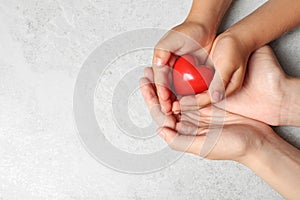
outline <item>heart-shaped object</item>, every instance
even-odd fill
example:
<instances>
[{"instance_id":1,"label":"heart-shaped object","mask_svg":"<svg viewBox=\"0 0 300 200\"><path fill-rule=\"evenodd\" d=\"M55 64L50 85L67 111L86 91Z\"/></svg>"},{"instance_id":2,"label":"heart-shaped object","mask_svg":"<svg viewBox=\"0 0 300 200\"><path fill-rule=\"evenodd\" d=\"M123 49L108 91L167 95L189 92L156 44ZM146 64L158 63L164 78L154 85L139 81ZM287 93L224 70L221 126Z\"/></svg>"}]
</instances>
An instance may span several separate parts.
<instances>
[{"instance_id":1,"label":"heart-shaped object","mask_svg":"<svg viewBox=\"0 0 300 200\"><path fill-rule=\"evenodd\" d=\"M209 86L214 74L214 70L210 67L206 66L196 66L194 57L190 55L184 55L180 57L176 60L176 61L173 68L173 83L175 91L178 95L191 95L201 93L207 90Z\"/></svg>"}]
</instances>

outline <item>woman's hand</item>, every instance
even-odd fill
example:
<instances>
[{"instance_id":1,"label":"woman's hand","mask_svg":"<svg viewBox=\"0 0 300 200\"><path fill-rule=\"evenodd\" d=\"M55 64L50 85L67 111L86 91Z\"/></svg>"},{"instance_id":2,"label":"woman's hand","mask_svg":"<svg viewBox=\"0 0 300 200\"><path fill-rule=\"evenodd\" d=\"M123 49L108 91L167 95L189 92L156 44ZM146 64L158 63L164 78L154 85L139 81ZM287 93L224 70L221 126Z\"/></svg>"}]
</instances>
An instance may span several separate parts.
<instances>
[{"instance_id":1,"label":"woman's hand","mask_svg":"<svg viewBox=\"0 0 300 200\"><path fill-rule=\"evenodd\" d=\"M296 107L297 103L292 101L296 99L296 96L300 96L299 91L294 83L300 81L298 80L292 79L286 76L278 62L271 48L267 46L264 46L253 53L249 61L247 75L240 91L230 96L220 103L214 105L227 111L264 122L271 125L291 125L291 121L299 120L299 114L292 115L292 113L298 113L299 108ZM174 109L180 107L184 110L196 109L195 104L195 97L190 96L182 98L179 105L175 103ZM289 118L293 118L295 120L289 120ZM297 125L297 123L293 123L292 125ZM291 107L295 107L294 109L290 109ZM287 117L291 115L292 117Z\"/></svg>"},{"instance_id":2,"label":"woman's hand","mask_svg":"<svg viewBox=\"0 0 300 200\"><path fill-rule=\"evenodd\" d=\"M180 114L165 115L160 109L159 101L155 91L155 87L153 83L153 74L151 68L146 68L145 73L146 77L141 79L140 83L143 96L153 118L161 128L158 132L171 148L180 151L184 151L198 155L207 157L209 159L235 160L238 161L242 160L250 154L260 149L263 144L264 139L267 135L274 134L272 129L268 126L260 122L256 121L226 112L216 107L212 107L212 106L198 110L183 112Z\"/></svg>"},{"instance_id":3,"label":"woman's hand","mask_svg":"<svg viewBox=\"0 0 300 200\"><path fill-rule=\"evenodd\" d=\"M171 148L178 151L188 152L205 157L209 159L226 160L232 160L240 162L248 167L287 199L298 199L300 194L299 188L300 180L300 151L280 138L269 126L261 122L230 113L214 107L209 107L199 110L183 112L179 115L165 115L159 108L159 101L155 91L155 87L153 83L153 71L148 67L145 71L146 78L142 78L140 82L143 96L152 116L161 128L158 130L158 134L162 137Z\"/></svg>"}]
</instances>

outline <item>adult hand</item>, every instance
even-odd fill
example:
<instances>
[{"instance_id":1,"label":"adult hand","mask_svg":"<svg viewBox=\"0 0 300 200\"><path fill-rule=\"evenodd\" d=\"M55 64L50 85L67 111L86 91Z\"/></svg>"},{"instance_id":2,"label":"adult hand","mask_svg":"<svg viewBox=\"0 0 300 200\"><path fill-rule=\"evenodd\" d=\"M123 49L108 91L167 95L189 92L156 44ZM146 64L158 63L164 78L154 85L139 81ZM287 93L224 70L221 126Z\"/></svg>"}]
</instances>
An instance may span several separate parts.
<instances>
[{"instance_id":1,"label":"adult hand","mask_svg":"<svg viewBox=\"0 0 300 200\"><path fill-rule=\"evenodd\" d=\"M158 98L155 92L155 87L153 83L153 75L151 69L147 68L145 72L147 78L141 78L141 90L148 107L151 112L152 116L161 128L158 130L158 134L162 137L171 148L178 151L188 152L197 155L204 156L209 159L226 160L234 160L239 162L248 167L287 199L298 199L300 193L298 189L300 182L300 151L280 138L269 126L261 122L230 113L211 106L195 111L184 112L180 115L166 115L156 106L159 106Z\"/></svg>"},{"instance_id":2,"label":"adult hand","mask_svg":"<svg viewBox=\"0 0 300 200\"><path fill-rule=\"evenodd\" d=\"M234 160L238 161L260 148L263 143L263 139L269 134L274 134L272 129L268 126L260 122L256 121L226 112L218 108L210 106L199 110L193 111L182 112L181 115L166 115L160 110L158 97L155 91L155 87L153 83L153 74L151 68L146 68L145 71L146 78L142 78L140 81L142 94L153 118L161 128L158 132L172 149L180 151L184 151L198 155L205 156L210 159L219 159Z\"/></svg>"},{"instance_id":3,"label":"adult hand","mask_svg":"<svg viewBox=\"0 0 300 200\"><path fill-rule=\"evenodd\" d=\"M287 125L287 107L291 105L289 101L290 99L290 93L298 92L289 87L289 79L285 74L281 68L271 48L267 46L264 46L253 53L249 61L247 75L240 91L230 96L223 101L214 105L218 107L237 114L261 121L271 125ZM188 97L180 101L184 101L181 106L183 110L192 108L195 101L194 97ZM176 105L177 109L180 106Z\"/></svg>"}]
</instances>

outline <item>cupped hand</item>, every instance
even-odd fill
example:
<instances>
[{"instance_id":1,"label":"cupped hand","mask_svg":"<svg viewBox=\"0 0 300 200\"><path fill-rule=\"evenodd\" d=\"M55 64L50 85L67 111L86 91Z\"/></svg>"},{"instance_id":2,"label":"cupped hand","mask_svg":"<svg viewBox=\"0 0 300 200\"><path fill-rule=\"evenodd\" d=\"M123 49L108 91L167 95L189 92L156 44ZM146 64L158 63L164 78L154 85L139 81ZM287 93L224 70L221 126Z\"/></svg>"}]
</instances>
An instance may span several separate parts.
<instances>
[{"instance_id":1,"label":"cupped hand","mask_svg":"<svg viewBox=\"0 0 300 200\"><path fill-rule=\"evenodd\" d=\"M251 52L248 49L239 38L229 33L225 32L217 37L214 42L211 50L209 59L207 59L208 65L214 66L215 70L215 74L207 92L200 93L195 96L187 96L182 98L180 102L181 106L181 109L186 110L193 109L206 106L210 103L216 103L220 101L226 97L232 94L240 89L243 83L248 59ZM188 100L192 98L196 99L192 102L197 102L195 105ZM177 104L174 109L179 109Z\"/></svg>"},{"instance_id":2,"label":"cupped hand","mask_svg":"<svg viewBox=\"0 0 300 200\"><path fill-rule=\"evenodd\" d=\"M172 103L177 98L172 94L171 89L172 82L171 78L171 68L175 61L177 56L186 54L190 54L196 57L199 64L205 62L207 58L212 45L212 43L215 37L215 33L211 33L206 27L198 23L192 21L188 21L181 24L175 27L171 30L160 40L156 46L154 51L153 62L154 80L156 87L159 100L162 109L164 113L170 113L172 109Z\"/></svg>"},{"instance_id":3,"label":"cupped hand","mask_svg":"<svg viewBox=\"0 0 300 200\"><path fill-rule=\"evenodd\" d=\"M242 88L239 92L226 99L225 103L216 105L231 112L261 121L271 125L281 125L282 119L285 117L281 115L285 100L284 98L288 92L287 83L288 78L283 71L277 59L272 50L269 46L264 46L253 53L248 64L248 70L246 78Z\"/></svg>"},{"instance_id":4,"label":"cupped hand","mask_svg":"<svg viewBox=\"0 0 300 200\"><path fill-rule=\"evenodd\" d=\"M271 125L281 125L284 116L281 116L282 110L284 106L286 93L288 93L287 82L288 78L283 71L277 59L272 50L269 46L264 46L253 53L249 60L247 74L244 82L240 90L223 101L216 104L215 105L225 110L254 119L264 122ZM190 97L183 100L193 105L196 100ZM184 108L184 105L180 106Z\"/></svg>"},{"instance_id":5,"label":"cupped hand","mask_svg":"<svg viewBox=\"0 0 300 200\"><path fill-rule=\"evenodd\" d=\"M183 112L177 115L173 114L169 115L164 114L159 108L159 101L155 91L155 86L153 83L153 76L151 68L147 68L145 71L145 77L140 80L142 94L153 118L161 128L158 131L158 133L172 149L191 153L212 159L233 160L240 161L248 155L253 155L257 150L261 148L264 142L264 138L274 134L273 130L266 124L224 111L216 107L211 106L198 110Z\"/></svg>"}]
</instances>

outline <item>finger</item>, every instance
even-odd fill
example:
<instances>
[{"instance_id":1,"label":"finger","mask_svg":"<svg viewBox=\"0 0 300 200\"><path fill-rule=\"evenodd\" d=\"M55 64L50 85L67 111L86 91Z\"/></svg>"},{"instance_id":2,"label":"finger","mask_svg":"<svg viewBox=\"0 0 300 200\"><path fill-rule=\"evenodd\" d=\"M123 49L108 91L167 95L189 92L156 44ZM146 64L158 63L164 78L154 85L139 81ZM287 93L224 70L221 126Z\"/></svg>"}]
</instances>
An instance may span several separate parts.
<instances>
[{"instance_id":1,"label":"finger","mask_svg":"<svg viewBox=\"0 0 300 200\"><path fill-rule=\"evenodd\" d=\"M171 55L168 62L168 66L174 66L175 63L178 57L178 56L173 55L175 54L171 54Z\"/></svg>"},{"instance_id":2,"label":"finger","mask_svg":"<svg viewBox=\"0 0 300 200\"><path fill-rule=\"evenodd\" d=\"M167 113L168 112L171 110L171 93L169 83L169 78L170 68L167 66L161 67L153 66L154 76L154 80L157 92L157 94L161 104L163 112Z\"/></svg>"},{"instance_id":3,"label":"finger","mask_svg":"<svg viewBox=\"0 0 300 200\"><path fill-rule=\"evenodd\" d=\"M212 48L211 57L211 62L212 62L215 69L215 73L209 87L209 92L212 103L216 103L222 100L225 96L225 91L227 87L227 86L230 82L233 75L238 68L239 66L236 65L236 60L237 60L236 56L242 56L238 54L240 53L239 52L235 52L233 51L231 46L235 44L235 42L232 38L226 37L220 37L220 40L216 39L216 40Z\"/></svg>"},{"instance_id":4,"label":"finger","mask_svg":"<svg viewBox=\"0 0 300 200\"><path fill-rule=\"evenodd\" d=\"M173 101L172 106L172 111L174 114L178 114L182 111L181 110L180 106L179 101L175 100L177 101Z\"/></svg>"},{"instance_id":5,"label":"finger","mask_svg":"<svg viewBox=\"0 0 300 200\"><path fill-rule=\"evenodd\" d=\"M147 78L144 78L140 79L140 85L141 91L147 106L153 119L154 119L159 126L175 127L175 120L171 116L167 116L162 113L158 98L156 94L153 86L151 82Z\"/></svg>"},{"instance_id":6,"label":"finger","mask_svg":"<svg viewBox=\"0 0 300 200\"><path fill-rule=\"evenodd\" d=\"M174 37L173 31L169 31L166 35L162 37L160 41L156 44L154 51L153 59L152 62L154 66L162 66L167 65L168 61L169 61L172 54L173 53L179 49L182 45L182 42L178 40L175 38Z\"/></svg>"},{"instance_id":7,"label":"finger","mask_svg":"<svg viewBox=\"0 0 300 200\"><path fill-rule=\"evenodd\" d=\"M146 67L144 70L144 76L146 77L151 81L154 88L155 89L154 81L154 77L153 70L151 67ZM176 96L172 93L171 92L170 101L172 102L176 100ZM170 104L172 103L168 102L166 103ZM170 80L170 77L169 78Z\"/></svg>"},{"instance_id":8,"label":"finger","mask_svg":"<svg viewBox=\"0 0 300 200\"><path fill-rule=\"evenodd\" d=\"M228 96L239 90L242 86L244 80L244 76L245 72L242 70L245 68L239 68L233 75L231 79L226 88L225 95L226 96Z\"/></svg>"},{"instance_id":9,"label":"finger","mask_svg":"<svg viewBox=\"0 0 300 200\"><path fill-rule=\"evenodd\" d=\"M156 95L155 91L149 80L150 79L145 78L141 78L140 81L140 88L145 101L148 108L150 110L159 106L159 102Z\"/></svg>"},{"instance_id":10,"label":"finger","mask_svg":"<svg viewBox=\"0 0 300 200\"><path fill-rule=\"evenodd\" d=\"M180 121L185 121L189 122L195 126L199 126L199 121L198 119L200 118L194 118L196 117L186 114L181 114Z\"/></svg>"},{"instance_id":11,"label":"finger","mask_svg":"<svg viewBox=\"0 0 300 200\"><path fill-rule=\"evenodd\" d=\"M156 90L155 84L154 81L154 76L152 67L146 67L144 70L144 76L150 81L152 86L156 93L157 93Z\"/></svg>"},{"instance_id":12,"label":"finger","mask_svg":"<svg viewBox=\"0 0 300 200\"><path fill-rule=\"evenodd\" d=\"M155 66L161 67L167 65L168 62L171 55L171 52L167 50L162 48L161 50L159 47L155 47L154 52L152 63Z\"/></svg>"},{"instance_id":13,"label":"finger","mask_svg":"<svg viewBox=\"0 0 300 200\"><path fill-rule=\"evenodd\" d=\"M176 131L181 134L184 135L204 135L207 131L208 126L197 126L192 123L189 121L182 121L176 124Z\"/></svg>"},{"instance_id":14,"label":"finger","mask_svg":"<svg viewBox=\"0 0 300 200\"><path fill-rule=\"evenodd\" d=\"M184 42L188 36L176 31L170 30L167 34L162 37L155 47L153 59L153 65L162 66L162 65L166 65L169 60L172 53L176 53L177 55L181 55L180 53L180 49L184 46Z\"/></svg>"},{"instance_id":15,"label":"finger","mask_svg":"<svg viewBox=\"0 0 300 200\"><path fill-rule=\"evenodd\" d=\"M144 70L144 76L150 80L150 82L154 83L152 82L154 82L154 78L153 69L150 67L146 67Z\"/></svg>"},{"instance_id":16,"label":"finger","mask_svg":"<svg viewBox=\"0 0 300 200\"><path fill-rule=\"evenodd\" d=\"M209 89L210 98L212 103L216 103L222 100L225 96L225 89L230 81L233 73L234 73L234 70L232 70L232 67L226 66L220 66L220 64L217 68L215 64L215 73L213 78L210 84Z\"/></svg>"},{"instance_id":17,"label":"finger","mask_svg":"<svg viewBox=\"0 0 300 200\"><path fill-rule=\"evenodd\" d=\"M183 112L181 115L180 121L187 121L199 127L204 127L217 128L224 125L224 118L225 116L224 111L218 111L220 110L214 107L212 110L210 107L206 107L206 108L200 110L194 111Z\"/></svg>"},{"instance_id":18,"label":"finger","mask_svg":"<svg viewBox=\"0 0 300 200\"><path fill-rule=\"evenodd\" d=\"M181 110L183 111L194 110L207 106L211 102L210 100L210 96L208 92L207 91L202 93L201 93L194 96L188 96L182 97L179 101Z\"/></svg>"},{"instance_id":19,"label":"finger","mask_svg":"<svg viewBox=\"0 0 300 200\"><path fill-rule=\"evenodd\" d=\"M179 101L179 103L181 110L182 111L197 110L199 107L197 103L197 100L195 96L193 95L189 96L186 96L182 97Z\"/></svg>"},{"instance_id":20,"label":"finger","mask_svg":"<svg viewBox=\"0 0 300 200\"><path fill-rule=\"evenodd\" d=\"M153 62L154 80L157 90L159 99L162 101L162 106L164 109L166 105L167 106L166 110L169 110L168 100L170 99L171 92L170 91L169 78L170 66L168 66L170 60L170 62L174 63L175 61L171 53L176 51L183 46L183 44L182 39L177 38L182 34L180 34L174 31L170 31L159 41L154 50Z\"/></svg>"},{"instance_id":21,"label":"finger","mask_svg":"<svg viewBox=\"0 0 300 200\"><path fill-rule=\"evenodd\" d=\"M184 46L185 35L181 33L171 30L159 41L155 48L154 53L153 59L154 81L157 89L157 93L160 101L163 112L170 113L172 108L172 103L171 96L172 94L170 86L171 86L169 78L170 72L170 66L175 63L176 57L171 54L174 53L180 55L184 53L179 50Z\"/></svg>"},{"instance_id":22,"label":"finger","mask_svg":"<svg viewBox=\"0 0 300 200\"><path fill-rule=\"evenodd\" d=\"M226 112L225 111L214 106L208 106L196 111L190 111L182 112L180 118L179 123L185 121L189 122L195 126L203 128L212 129L217 129L224 126L225 120L229 119Z\"/></svg>"},{"instance_id":23,"label":"finger","mask_svg":"<svg viewBox=\"0 0 300 200\"><path fill-rule=\"evenodd\" d=\"M158 131L160 136L164 139L169 146L171 148L174 150L184 152L192 153L198 155L200 154L200 151L203 144L205 140L205 136L193 136L181 135L172 129L164 127Z\"/></svg>"}]
</instances>

